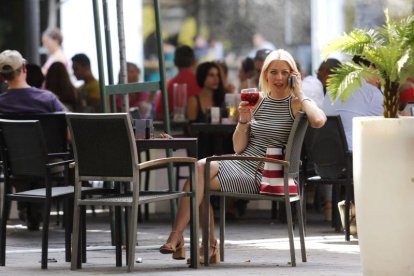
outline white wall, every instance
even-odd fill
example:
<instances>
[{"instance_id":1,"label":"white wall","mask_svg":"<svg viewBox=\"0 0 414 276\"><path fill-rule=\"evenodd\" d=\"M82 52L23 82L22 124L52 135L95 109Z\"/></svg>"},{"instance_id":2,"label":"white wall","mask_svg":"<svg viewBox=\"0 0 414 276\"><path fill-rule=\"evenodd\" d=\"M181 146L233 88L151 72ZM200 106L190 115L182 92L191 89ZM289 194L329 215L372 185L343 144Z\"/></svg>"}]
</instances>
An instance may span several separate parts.
<instances>
[{"instance_id":1,"label":"white wall","mask_svg":"<svg viewBox=\"0 0 414 276\"><path fill-rule=\"evenodd\" d=\"M97 55L95 37L95 31L92 1L77 0L62 1L61 12L61 29L64 37L63 42L63 49L69 59L74 55L78 53L84 53L90 58L92 70L96 78L99 78ZM143 69L143 49L142 26L142 0L124 0L124 25L126 45L126 59L137 64ZM114 78L115 83L117 82L119 69L119 54L117 25L116 0L108 0L108 10L110 25L112 54ZM101 1L98 1L100 10L99 16L101 21L101 34L103 49L103 62L105 70L105 83L108 83L106 64L106 56L103 17Z\"/></svg>"}]
</instances>

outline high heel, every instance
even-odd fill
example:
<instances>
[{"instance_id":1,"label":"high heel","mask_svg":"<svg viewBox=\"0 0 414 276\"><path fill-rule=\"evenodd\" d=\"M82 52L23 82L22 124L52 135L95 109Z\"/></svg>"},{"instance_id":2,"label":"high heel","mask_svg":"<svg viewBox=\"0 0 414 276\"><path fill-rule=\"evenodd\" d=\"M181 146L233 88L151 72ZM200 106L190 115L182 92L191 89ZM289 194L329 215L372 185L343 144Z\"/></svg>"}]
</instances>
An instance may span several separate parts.
<instances>
[{"instance_id":1,"label":"high heel","mask_svg":"<svg viewBox=\"0 0 414 276\"><path fill-rule=\"evenodd\" d=\"M172 258L177 260L181 260L185 259L186 251L185 252L184 241L183 236L181 232L173 231L172 231L166 243L160 247L159 251L163 254L171 254L172 252ZM172 237L175 235L179 235L178 244L175 244L175 245L171 243Z\"/></svg>"},{"instance_id":2,"label":"high heel","mask_svg":"<svg viewBox=\"0 0 414 276\"><path fill-rule=\"evenodd\" d=\"M217 240L216 240L213 242L215 243L210 245L209 256L209 263L212 264L216 264L220 262L220 253ZM201 245L199 252L200 256L199 258L200 264L204 264L204 249ZM191 258L187 259L187 264L191 264Z\"/></svg>"}]
</instances>

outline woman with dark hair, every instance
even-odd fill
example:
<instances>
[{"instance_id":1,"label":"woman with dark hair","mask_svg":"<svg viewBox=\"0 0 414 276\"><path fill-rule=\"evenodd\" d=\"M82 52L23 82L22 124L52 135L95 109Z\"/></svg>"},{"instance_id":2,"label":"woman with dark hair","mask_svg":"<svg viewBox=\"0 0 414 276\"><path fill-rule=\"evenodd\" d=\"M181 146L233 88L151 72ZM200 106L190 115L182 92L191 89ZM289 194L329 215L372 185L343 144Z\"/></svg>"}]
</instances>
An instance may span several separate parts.
<instances>
[{"instance_id":1,"label":"woman with dark hair","mask_svg":"<svg viewBox=\"0 0 414 276\"><path fill-rule=\"evenodd\" d=\"M187 111L187 120L194 122L206 122L208 117L208 112L211 107L222 107L224 103L224 98L225 92L223 82L220 75L220 70L217 64L213 62L205 62L200 64L199 64L196 70L196 76L197 82L201 89L199 95L190 97L188 102Z\"/></svg>"},{"instance_id":2,"label":"woman with dark hair","mask_svg":"<svg viewBox=\"0 0 414 276\"><path fill-rule=\"evenodd\" d=\"M210 122L211 107L224 107L225 90L218 65L214 62L205 62L200 64L199 64L196 70L196 79L198 84L201 88L200 93L197 95L189 98L187 108L187 119L191 122ZM200 132L198 134L198 157L204 157L215 154L221 154L224 152L217 152L216 145L222 145L226 139L223 139L222 135L210 133ZM227 148L225 145L223 148Z\"/></svg>"},{"instance_id":3,"label":"woman with dark hair","mask_svg":"<svg viewBox=\"0 0 414 276\"><path fill-rule=\"evenodd\" d=\"M66 67L63 63L59 62L54 62L49 68L46 75L45 80L45 89L46 89L54 93L59 99L66 107L69 111L75 111L77 107L76 93L76 89L72 83L69 77Z\"/></svg>"}]
</instances>

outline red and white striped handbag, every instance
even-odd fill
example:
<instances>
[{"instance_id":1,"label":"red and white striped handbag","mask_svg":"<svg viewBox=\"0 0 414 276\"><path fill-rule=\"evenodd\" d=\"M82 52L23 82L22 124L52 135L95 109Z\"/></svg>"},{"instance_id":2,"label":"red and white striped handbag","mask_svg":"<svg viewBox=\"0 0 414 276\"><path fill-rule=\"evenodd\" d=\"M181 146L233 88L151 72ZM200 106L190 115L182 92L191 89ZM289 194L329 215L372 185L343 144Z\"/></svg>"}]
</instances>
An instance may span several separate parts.
<instances>
[{"instance_id":1,"label":"red and white striped handbag","mask_svg":"<svg viewBox=\"0 0 414 276\"><path fill-rule=\"evenodd\" d=\"M285 195L284 186L284 179L283 166L279 164L265 162L261 181L259 190L261 194L280 195ZM277 147L268 147L266 153L266 157L275 159L284 160L283 148ZM289 183L288 190L290 195L294 195L298 194L298 188L293 178L289 178Z\"/></svg>"}]
</instances>

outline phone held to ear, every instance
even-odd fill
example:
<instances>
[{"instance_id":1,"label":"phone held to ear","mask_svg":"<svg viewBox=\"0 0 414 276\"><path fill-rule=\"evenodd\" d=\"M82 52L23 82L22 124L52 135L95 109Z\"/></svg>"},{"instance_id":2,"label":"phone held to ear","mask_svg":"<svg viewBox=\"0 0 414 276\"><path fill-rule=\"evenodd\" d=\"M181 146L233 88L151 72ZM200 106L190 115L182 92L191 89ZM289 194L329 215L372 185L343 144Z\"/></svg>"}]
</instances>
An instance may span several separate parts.
<instances>
[{"instance_id":1,"label":"phone held to ear","mask_svg":"<svg viewBox=\"0 0 414 276\"><path fill-rule=\"evenodd\" d=\"M294 76L290 76L288 79L288 84L289 88L294 88L296 77Z\"/></svg>"}]
</instances>

